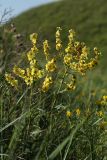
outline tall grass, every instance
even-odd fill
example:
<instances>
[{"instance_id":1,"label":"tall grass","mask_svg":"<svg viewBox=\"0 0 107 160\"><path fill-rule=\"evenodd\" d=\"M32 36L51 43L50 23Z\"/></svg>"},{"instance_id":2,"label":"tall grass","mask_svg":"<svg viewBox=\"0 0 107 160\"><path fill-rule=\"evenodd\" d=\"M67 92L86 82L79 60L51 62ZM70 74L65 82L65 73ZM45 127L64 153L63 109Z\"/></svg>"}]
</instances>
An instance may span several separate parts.
<instances>
[{"instance_id":1,"label":"tall grass","mask_svg":"<svg viewBox=\"0 0 107 160\"><path fill-rule=\"evenodd\" d=\"M61 69L64 67L69 68L70 61L65 61L65 64L63 66L63 59L66 57L60 51L64 50L61 45L62 43L58 31L56 34L56 49L59 55L58 57L60 61L58 63L51 61L52 65L51 67L44 68L45 71L43 77L38 78L38 80L33 79L30 83L26 82L26 77L22 77L21 72L15 72L11 74L17 79L19 83L18 88L14 88L14 79L8 79L6 80L4 74L1 75L0 84L0 152L0 156L1 160L22 160L20 159L29 160L73 160L107 160L107 117L106 110L107 100L106 91L100 89L100 85L97 89L93 87L90 80L87 80L86 76L81 78L81 74L86 73L82 71L79 73L79 68L73 69L71 73L66 70ZM44 80L47 73L52 77L54 81L51 85L49 84L44 87ZM72 44L75 44L75 41L73 36L74 32L69 35L69 40L73 39L71 44L70 40L67 47L71 47ZM31 36L31 40L33 43L32 47L36 47L36 41L35 34L33 34L34 37ZM26 71L26 66L30 67L31 63L25 62L25 65L21 64ZM44 46L45 57L47 55L49 47ZM71 84L67 87L64 80L68 80ZM50 59L47 60L49 61L43 60L45 64L50 64ZM75 81L75 77L71 76L75 73L76 77L79 80ZM31 53L27 49L26 57ZM35 67L41 69L43 64ZM57 71L54 62L59 67ZM90 66L90 61L86 62L86 64ZM28 57L25 60L31 62ZM80 63L80 57L76 60ZM20 71L24 70L20 67ZM70 80L68 75L71 75ZM35 56L32 58L39 58ZM82 66L84 70L87 69Z\"/></svg>"}]
</instances>

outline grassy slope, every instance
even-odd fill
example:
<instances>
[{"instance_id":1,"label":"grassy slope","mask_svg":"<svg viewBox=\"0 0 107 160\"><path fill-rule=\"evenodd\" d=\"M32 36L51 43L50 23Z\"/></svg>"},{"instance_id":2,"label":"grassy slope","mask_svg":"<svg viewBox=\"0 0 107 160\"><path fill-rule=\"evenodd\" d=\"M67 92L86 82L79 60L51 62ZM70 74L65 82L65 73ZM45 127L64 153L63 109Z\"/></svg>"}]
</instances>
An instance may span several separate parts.
<instances>
[{"instance_id":1,"label":"grassy slope","mask_svg":"<svg viewBox=\"0 0 107 160\"><path fill-rule=\"evenodd\" d=\"M95 73L96 81L101 78L101 75L104 70L104 75L102 78L105 82L107 78L106 61L107 56L106 55L107 47L106 43L107 39L107 23L106 19L107 15L107 1L105 0L75 0L65 0L63 1L57 2L35 8L32 9L20 15L14 19L15 24L17 27L19 32L23 32L28 34L33 32L37 32L40 34L40 38L41 40L47 38L52 42L55 41L54 37L55 31L57 26L61 26L63 28L62 37L65 42L67 39L67 35L68 29L73 28L77 33L79 39L86 42L89 46L93 47L94 46L98 46L101 50L103 54L102 59L102 63L99 67L99 70L95 71ZM100 84L102 84L102 80L101 79Z\"/></svg>"},{"instance_id":2,"label":"grassy slope","mask_svg":"<svg viewBox=\"0 0 107 160\"><path fill-rule=\"evenodd\" d=\"M73 28L78 32L80 38L85 41L92 45L96 44L97 45L101 48L102 48L106 49L107 31L107 23L106 19L107 15L107 1L105 0L80 0L82 1L76 0L65 0L62 2L58 2L42 6L38 8L34 8L22 14L15 18L15 23L19 31L27 32L28 33L37 32L41 33L42 31L42 37L48 36L51 40L57 26L61 26L61 27L66 29ZM64 32L63 34L64 38L66 35Z\"/></svg>"}]
</instances>

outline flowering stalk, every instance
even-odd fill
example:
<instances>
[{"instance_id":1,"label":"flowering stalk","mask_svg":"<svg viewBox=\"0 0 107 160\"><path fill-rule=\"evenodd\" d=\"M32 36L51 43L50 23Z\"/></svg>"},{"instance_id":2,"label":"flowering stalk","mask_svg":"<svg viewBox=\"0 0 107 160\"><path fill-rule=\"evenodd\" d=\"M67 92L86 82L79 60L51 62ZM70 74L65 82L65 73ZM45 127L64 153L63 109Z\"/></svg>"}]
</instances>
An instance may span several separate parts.
<instances>
[{"instance_id":1,"label":"flowering stalk","mask_svg":"<svg viewBox=\"0 0 107 160\"><path fill-rule=\"evenodd\" d=\"M75 90L77 83L77 81L76 74L85 75L87 71L93 69L98 63L100 54L101 54L96 47L93 50L93 56L91 59L89 55L90 53L89 48L84 44L86 43L80 42L75 40L75 33L72 29L70 30L69 31L68 40L68 44L66 48L62 51L62 49L61 32L60 34L61 29L62 28L58 27L56 33L56 51L58 51L58 55L53 55L53 58L50 54L50 48L48 40L43 41L43 51L46 59L46 63L41 69L39 61L36 56L39 51L37 47L37 40L38 34L34 33L30 35L30 39L32 43L32 47L31 48L27 53L27 59L29 63L29 65L27 68L23 69L17 66L14 66L13 71L15 77L13 76L15 78L6 78L7 81L13 86L18 85L18 80L15 80L16 77L21 77L19 78L23 79L27 86L32 86L34 82L40 81L40 88L37 88L45 92L47 92L50 88L50 87L55 85L55 84L59 83L58 92L60 91L61 87L65 85L65 91L71 91ZM57 72L58 76L58 77L62 77L62 78L61 82L60 79L55 81L55 76ZM59 65L59 60L62 64L62 66ZM65 70L65 73L62 73L63 70ZM61 52L62 52L64 53L62 55ZM76 73L75 75L73 74ZM71 77L70 79L68 78Z\"/></svg>"}]
</instances>

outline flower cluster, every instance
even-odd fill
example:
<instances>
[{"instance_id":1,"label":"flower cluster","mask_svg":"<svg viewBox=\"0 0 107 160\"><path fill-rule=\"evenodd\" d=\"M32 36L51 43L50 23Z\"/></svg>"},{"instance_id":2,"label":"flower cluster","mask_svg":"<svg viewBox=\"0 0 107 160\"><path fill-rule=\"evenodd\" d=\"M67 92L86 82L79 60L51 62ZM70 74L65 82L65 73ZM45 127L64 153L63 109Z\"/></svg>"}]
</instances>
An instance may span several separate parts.
<instances>
[{"instance_id":1,"label":"flower cluster","mask_svg":"<svg viewBox=\"0 0 107 160\"><path fill-rule=\"evenodd\" d=\"M52 77L49 77L47 76L44 81L42 87L42 91L44 92L48 91L49 88L53 82L52 79Z\"/></svg>"},{"instance_id":2,"label":"flower cluster","mask_svg":"<svg viewBox=\"0 0 107 160\"><path fill-rule=\"evenodd\" d=\"M103 117L104 113L104 112L100 110L101 111L97 111L96 114L97 116L102 117Z\"/></svg>"},{"instance_id":3,"label":"flower cluster","mask_svg":"<svg viewBox=\"0 0 107 160\"><path fill-rule=\"evenodd\" d=\"M31 86L35 80L36 80L43 77L44 73L44 70L40 70L37 65L36 54L38 53L38 49L36 45L37 41L37 34L34 33L30 35L30 39L32 43L33 46L31 48L27 53L27 59L29 63L29 67L25 69L23 69L15 65L13 68L13 73L17 76L23 79L26 84L26 85ZM11 84L11 80L10 79L10 84ZM9 80L7 80L8 81L9 83Z\"/></svg>"},{"instance_id":4,"label":"flower cluster","mask_svg":"<svg viewBox=\"0 0 107 160\"><path fill-rule=\"evenodd\" d=\"M90 53L89 48L84 44L86 43L75 41L75 32L72 30L69 31L69 37L68 35L69 40L68 44L65 50L64 60L64 64L68 66L68 67L76 72L78 72L83 75L85 75L86 71L91 69L95 67L98 63L99 57L101 53L100 53L96 47L93 49L94 57L90 58L89 59Z\"/></svg>"},{"instance_id":5,"label":"flower cluster","mask_svg":"<svg viewBox=\"0 0 107 160\"><path fill-rule=\"evenodd\" d=\"M107 96L105 95L103 96L102 97L99 101L98 101L95 103L99 106L100 104L100 106L104 106L107 105Z\"/></svg>"},{"instance_id":6,"label":"flower cluster","mask_svg":"<svg viewBox=\"0 0 107 160\"><path fill-rule=\"evenodd\" d=\"M55 63L55 59L53 58L52 60L48 61L48 63L46 65L46 70L49 72L54 72L56 68L57 68Z\"/></svg>"},{"instance_id":7,"label":"flower cluster","mask_svg":"<svg viewBox=\"0 0 107 160\"><path fill-rule=\"evenodd\" d=\"M63 30L59 27L57 27L56 36L56 50L59 51L62 49L62 42L60 36L61 36L60 31Z\"/></svg>"},{"instance_id":8,"label":"flower cluster","mask_svg":"<svg viewBox=\"0 0 107 160\"><path fill-rule=\"evenodd\" d=\"M101 100L101 104L103 105L107 105L107 96L104 95Z\"/></svg>"},{"instance_id":9,"label":"flower cluster","mask_svg":"<svg viewBox=\"0 0 107 160\"><path fill-rule=\"evenodd\" d=\"M67 84L67 90L72 90L70 91L75 90L76 86L76 79L75 75L72 75L70 83Z\"/></svg>"},{"instance_id":10,"label":"flower cluster","mask_svg":"<svg viewBox=\"0 0 107 160\"><path fill-rule=\"evenodd\" d=\"M11 86L15 87L17 90L18 86L18 80L14 79L16 78L11 75L12 74L7 74L6 72L5 77L9 84L10 82Z\"/></svg>"},{"instance_id":11,"label":"flower cluster","mask_svg":"<svg viewBox=\"0 0 107 160\"><path fill-rule=\"evenodd\" d=\"M45 40L43 43L43 48L46 59L47 60L48 60L50 47L48 41L49 40Z\"/></svg>"},{"instance_id":12,"label":"flower cluster","mask_svg":"<svg viewBox=\"0 0 107 160\"><path fill-rule=\"evenodd\" d=\"M46 59L42 61L47 63L45 63L44 67L43 64L41 68L41 64L39 61L37 54L39 50L37 46L37 40L38 34L34 33L30 35L30 38L32 45L31 49L26 53L27 57L27 62L28 60L29 65L27 68L23 69L17 66L14 66L13 70L13 74L15 75L14 82L15 83L19 81L17 80L15 81L16 78L19 77L24 80L27 86L30 86L35 82L40 79L42 79L40 82L41 90L44 92L48 91L51 85L53 84L62 83L63 81L63 88L67 91L71 91L75 89L77 80L76 79L76 75L78 72L83 75L89 70L93 68L94 66L98 64L99 57L100 53L97 48L94 48L94 54L91 58L89 48L84 44L86 43L80 42L75 40L75 32L71 29L70 31L69 29L68 42L67 46L63 51L62 49L61 32L60 34L61 29L62 28L58 27L56 33L56 51L58 51L59 52L53 55L54 56L50 55L50 48L48 40L43 41L43 50L45 58ZM8 78L11 74L6 74L6 80L13 86L13 78ZM65 76L63 76L63 70L67 71L66 72ZM61 76L63 80L58 80L58 78L61 79ZM57 83L53 83L55 79ZM56 74L57 76L57 81L56 78Z\"/></svg>"},{"instance_id":13,"label":"flower cluster","mask_svg":"<svg viewBox=\"0 0 107 160\"><path fill-rule=\"evenodd\" d=\"M78 107L74 112L75 112L76 116L79 117L81 113L81 111ZM67 117L71 117L73 114L73 112L72 112L68 110L67 112L66 110L66 115Z\"/></svg>"}]
</instances>

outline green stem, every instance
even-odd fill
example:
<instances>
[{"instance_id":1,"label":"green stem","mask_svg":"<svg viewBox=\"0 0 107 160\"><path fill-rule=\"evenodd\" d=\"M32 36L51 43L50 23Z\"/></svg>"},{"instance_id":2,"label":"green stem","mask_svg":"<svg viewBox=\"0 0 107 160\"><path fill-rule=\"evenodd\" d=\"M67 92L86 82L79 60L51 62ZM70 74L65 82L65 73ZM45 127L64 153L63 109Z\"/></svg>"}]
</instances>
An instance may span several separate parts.
<instances>
[{"instance_id":1,"label":"green stem","mask_svg":"<svg viewBox=\"0 0 107 160\"><path fill-rule=\"evenodd\" d=\"M67 71L66 67L65 70L65 72L62 79L59 87L57 91L58 92L54 92L54 99L52 104L51 107L50 120L50 124L52 124L53 124L52 121L53 121L52 114L52 110L56 102L58 93L60 92L61 88L65 78ZM50 134L52 129L51 125L50 126L49 132Z\"/></svg>"}]
</instances>

